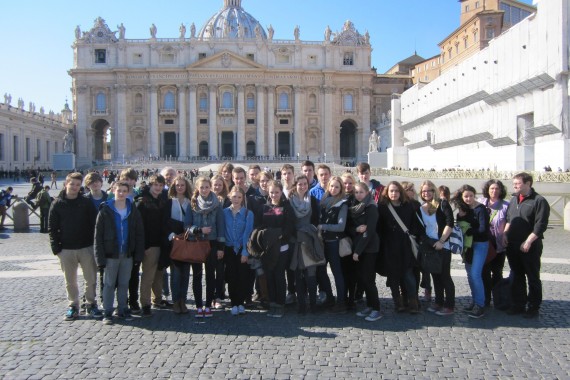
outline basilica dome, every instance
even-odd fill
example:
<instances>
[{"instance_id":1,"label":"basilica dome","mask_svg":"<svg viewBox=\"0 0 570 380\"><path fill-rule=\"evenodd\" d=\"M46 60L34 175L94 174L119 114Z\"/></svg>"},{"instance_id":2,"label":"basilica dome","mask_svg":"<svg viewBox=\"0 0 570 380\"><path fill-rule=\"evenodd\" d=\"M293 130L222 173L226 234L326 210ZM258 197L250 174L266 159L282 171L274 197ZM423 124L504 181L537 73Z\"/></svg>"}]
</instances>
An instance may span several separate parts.
<instances>
[{"instance_id":1,"label":"basilica dome","mask_svg":"<svg viewBox=\"0 0 570 380\"><path fill-rule=\"evenodd\" d=\"M243 38L247 39L258 38L267 39L266 33L259 21L244 10L241 5L241 0L224 0L224 4L223 8L211 17L204 25L199 32L197 37L200 39L230 39Z\"/></svg>"}]
</instances>

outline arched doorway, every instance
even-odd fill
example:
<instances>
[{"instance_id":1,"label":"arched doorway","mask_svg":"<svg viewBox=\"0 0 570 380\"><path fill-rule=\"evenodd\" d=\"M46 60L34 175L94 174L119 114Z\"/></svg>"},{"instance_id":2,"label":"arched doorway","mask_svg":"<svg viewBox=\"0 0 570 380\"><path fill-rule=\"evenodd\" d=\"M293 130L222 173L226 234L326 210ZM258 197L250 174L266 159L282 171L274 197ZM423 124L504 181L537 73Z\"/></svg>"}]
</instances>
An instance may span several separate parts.
<instances>
[{"instance_id":1,"label":"arched doorway","mask_svg":"<svg viewBox=\"0 0 570 380\"><path fill-rule=\"evenodd\" d=\"M356 158L356 126L352 121L346 120L341 123L340 142L339 141L340 150L340 155L341 159L350 158Z\"/></svg>"},{"instance_id":2,"label":"arched doorway","mask_svg":"<svg viewBox=\"0 0 570 380\"><path fill-rule=\"evenodd\" d=\"M248 141L246 145L246 156L248 157L252 157L256 155L256 146L255 142L251 141Z\"/></svg>"},{"instance_id":3,"label":"arched doorway","mask_svg":"<svg viewBox=\"0 0 570 380\"><path fill-rule=\"evenodd\" d=\"M110 124L106 120L102 119L97 119L92 125L92 129L94 130L93 149L93 159L98 160L111 160L112 144L112 135L110 132Z\"/></svg>"}]
</instances>

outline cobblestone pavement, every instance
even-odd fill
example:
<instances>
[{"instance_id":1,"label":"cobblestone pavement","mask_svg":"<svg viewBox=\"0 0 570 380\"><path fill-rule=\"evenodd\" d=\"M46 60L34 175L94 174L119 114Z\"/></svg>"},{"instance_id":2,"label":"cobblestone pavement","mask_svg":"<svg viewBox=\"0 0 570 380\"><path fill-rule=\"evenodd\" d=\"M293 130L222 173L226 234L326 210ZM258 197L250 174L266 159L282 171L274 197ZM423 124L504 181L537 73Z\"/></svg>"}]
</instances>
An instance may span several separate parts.
<instances>
[{"instance_id":1,"label":"cobblestone pavement","mask_svg":"<svg viewBox=\"0 0 570 380\"><path fill-rule=\"evenodd\" d=\"M63 277L56 257L51 254L47 235L40 234L34 225L30 233L15 233L11 230L0 232L0 375L1 379L201 379L236 378L240 379L369 378L374 379L463 378L570 379L570 258L567 252L570 245L570 233L556 227L547 231L543 259L544 302L539 319L527 320L519 316L511 317L500 311L490 310L483 319L473 320L459 310L471 301L464 269L457 259L452 263L457 296L457 313L449 317L438 317L426 311L419 315L396 314L383 278L377 277L384 318L375 322L367 322L353 314L321 314L300 316L292 306L282 319L267 318L264 311L255 310L234 318L227 310L215 312L212 319L196 320L192 314L181 316L165 310L155 310L152 318L118 322L110 327L85 317L68 323L62 318L67 306ZM189 291L189 306L194 304Z\"/></svg>"}]
</instances>

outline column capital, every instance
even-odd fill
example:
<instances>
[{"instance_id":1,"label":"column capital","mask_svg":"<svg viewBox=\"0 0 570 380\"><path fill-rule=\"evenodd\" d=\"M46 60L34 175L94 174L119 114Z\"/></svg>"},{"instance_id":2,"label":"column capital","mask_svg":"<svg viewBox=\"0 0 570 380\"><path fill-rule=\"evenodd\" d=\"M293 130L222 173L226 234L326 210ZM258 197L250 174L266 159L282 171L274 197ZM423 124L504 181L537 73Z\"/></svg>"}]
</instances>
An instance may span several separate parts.
<instances>
[{"instance_id":1,"label":"column capital","mask_svg":"<svg viewBox=\"0 0 570 380\"><path fill-rule=\"evenodd\" d=\"M216 84L207 84L208 90L211 91L217 91L218 87L218 85Z\"/></svg>"},{"instance_id":2,"label":"column capital","mask_svg":"<svg viewBox=\"0 0 570 380\"><path fill-rule=\"evenodd\" d=\"M326 94L335 94L337 90L337 88L333 86L322 86L320 90Z\"/></svg>"},{"instance_id":3,"label":"column capital","mask_svg":"<svg viewBox=\"0 0 570 380\"><path fill-rule=\"evenodd\" d=\"M373 92L371 88L362 88L362 93L363 95L368 96L372 95Z\"/></svg>"},{"instance_id":4,"label":"column capital","mask_svg":"<svg viewBox=\"0 0 570 380\"><path fill-rule=\"evenodd\" d=\"M305 87L303 86L298 85L294 85L293 88L294 92L297 93L304 93L305 91Z\"/></svg>"},{"instance_id":5,"label":"column capital","mask_svg":"<svg viewBox=\"0 0 570 380\"><path fill-rule=\"evenodd\" d=\"M80 94L84 94L88 92L89 88L87 85L83 85L76 87L77 93Z\"/></svg>"},{"instance_id":6,"label":"column capital","mask_svg":"<svg viewBox=\"0 0 570 380\"><path fill-rule=\"evenodd\" d=\"M196 92L196 91L198 87L198 85L196 84L187 84L188 87L190 91L195 92Z\"/></svg>"},{"instance_id":7,"label":"column capital","mask_svg":"<svg viewBox=\"0 0 570 380\"><path fill-rule=\"evenodd\" d=\"M266 84L255 84L255 86L258 91L261 90L263 91L264 90L268 87L267 86Z\"/></svg>"},{"instance_id":8,"label":"column capital","mask_svg":"<svg viewBox=\"0 0 570 380\"><path fill-rule=\"evenodd\" d=\"M128 88L129 87L125 84L115 84L114 87L115 91L120 92L125 92Z\"/></svg>"},{"instance_id":9,"label":"column capital","mask_svg":"<svg viewBox=\"0 0 570 380\"><path fill-rule=\"evenodd\" d=\"M276 88L276 86L274 85L267 85L267 87L266 87L269 92L274 92Z\"/></svg>"},{"instance_id":10,"label":"column capital","mask_svg":"<svg viewBox=\"0 0 570 380\"><path fill-rule=\"evenodd\" d=\"M239 85L236 85L236 87L239 93L240 92L244 92L245 88L245 85L241 84L237 84Z\"/></svg>"},{"instance_id":11,"label":"column capital","mask_svg":"<svg viewBox=\"0 0 570 380\"><path fill-rule=\"evenodd\" d=\"M159 87L158 85L154 84L147 84L147 88L152 92L157 92Z\"/></svg>"}]
</instances>

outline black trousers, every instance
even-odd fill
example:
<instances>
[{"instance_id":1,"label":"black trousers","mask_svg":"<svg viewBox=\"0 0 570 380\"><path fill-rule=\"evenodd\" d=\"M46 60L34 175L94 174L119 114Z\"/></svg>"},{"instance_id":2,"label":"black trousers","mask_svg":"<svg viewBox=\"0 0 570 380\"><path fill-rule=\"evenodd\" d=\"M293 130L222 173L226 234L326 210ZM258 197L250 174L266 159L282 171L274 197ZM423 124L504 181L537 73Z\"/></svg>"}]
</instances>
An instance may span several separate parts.
<instances>
[{"instance_id":1,"label":"black trousers","mask_svg":"<svg viewBox=\"0 0 570 380\"><path fill-rule=\"evenodd\" d=\"M309 297L309 303L311 307L316 306L317 281L316 278L316 266L312 266L305 269L298 269L294 272L295 274L295 281L297 297L297 301L300 306L306 306L307 302L306 297L308 291Z\"/></svg>"},{"instance_id":2,"label":"black trousers","mask_svg":"<svg viewBox=\"0 0 570 380\"><path fill-rule=\"evenodd\" d=\"M206 307L211 307L215 298L222 298L225 290L224 272L225 268L224 259L219 260L217 257L217 250L216 241L210 241L211 245L210 253L205 263L206 275Z\"/></svg>"},{"instance_id":3,"label":"black trousers","mask_svg":"<svg viewBox=\"0 0 570 380\"><path fill-rule=\"evenodd\" d=\"M226 270L225 277L228 283L229 296L231 301L231 307L243 305L248 292L248 281L250 274L250 269L247 263L241 263L241 255L234 252L233 247L226 247L224 251L224 258L226 266Z\"/></svg>"},{"instance_id":4,"label":"black trousers","mask_svg":"<svg viewBox=\"0 0 570 380\"><path fill-rule=\"evenodd\" d=\"M542 284L540 278L541 257L543 248L543 244L541 239L537 239L531 246L530 251L525 253L519 250L521 243L517 242L509 243L507 250L507 256L513 277L512 290L513 306L516 308L523 308L528 304L529 309L538 310L542 302ZM527 281L528 283L528 294L527 291Z\"/></svg>"},{"instance_id":5,"label":"black trousers","mask_svg":"<svg viewBox=\"0 0 570 380\"><path fill-rule=\"evenodd\" d=\"M290 262L289 251L279 253L279 257L276 264L274 268L265 271L266 275L269 297L269 301L276 304L281 305L285 305L286 289L286 284L285 275L287 264Z\"/></svg>"},{"instance_id":6,"label":"black trousers","mask_svg":"<svg viewBox=\"0 0 570 380\"><path fill-rule=\"evenodd\" d=\"M497 283L503 279L503 271L506 255L505 251L500 253L497 253L496 257L488 263L484 265L482 273L482 277L484 285L485 293L485 304L487 307L490 303L492 294L492 290Z\"/></svg>"},{"instance_id":7,"label":"black trousers","mask_svg":"<svg viewBox=\"0 0 570 380\"><path fill-rule=\"evenodd\" d=\"M378 292L375 281L376 275L376 253L366 253L366 252L359 255L359 260L357 264L358 277L363 288L366 294L366 298L367 306L378 311L380 310L380 305L378 296Z\"/></svg>"},{"instance_id":8,"label":"black trousers","mask_svg":"<svg viewBox=\"0 0 570 380\"><path fill-rule=\"evenodd\" d=\"M453 280L450 274L451 258L451 250L444 249L439 251L443 258L442 269L441 274L432 274L433 278L435 294L435 303L444 307L453 309L455 305L455 288Z\"/></svg>"},{"instance_id":9,"label":"black trousers","mask_svg":"<svg viewBox=\"0 0 570 380\"><path fill-rule=\"evenodd\" d=\"M133 263L133 267L131 272L131 276L129 282L129 296L128 301L130 305L138 304L139 298L140 271L141 262L137 264Z\"/></svg>"}]
</instances>

